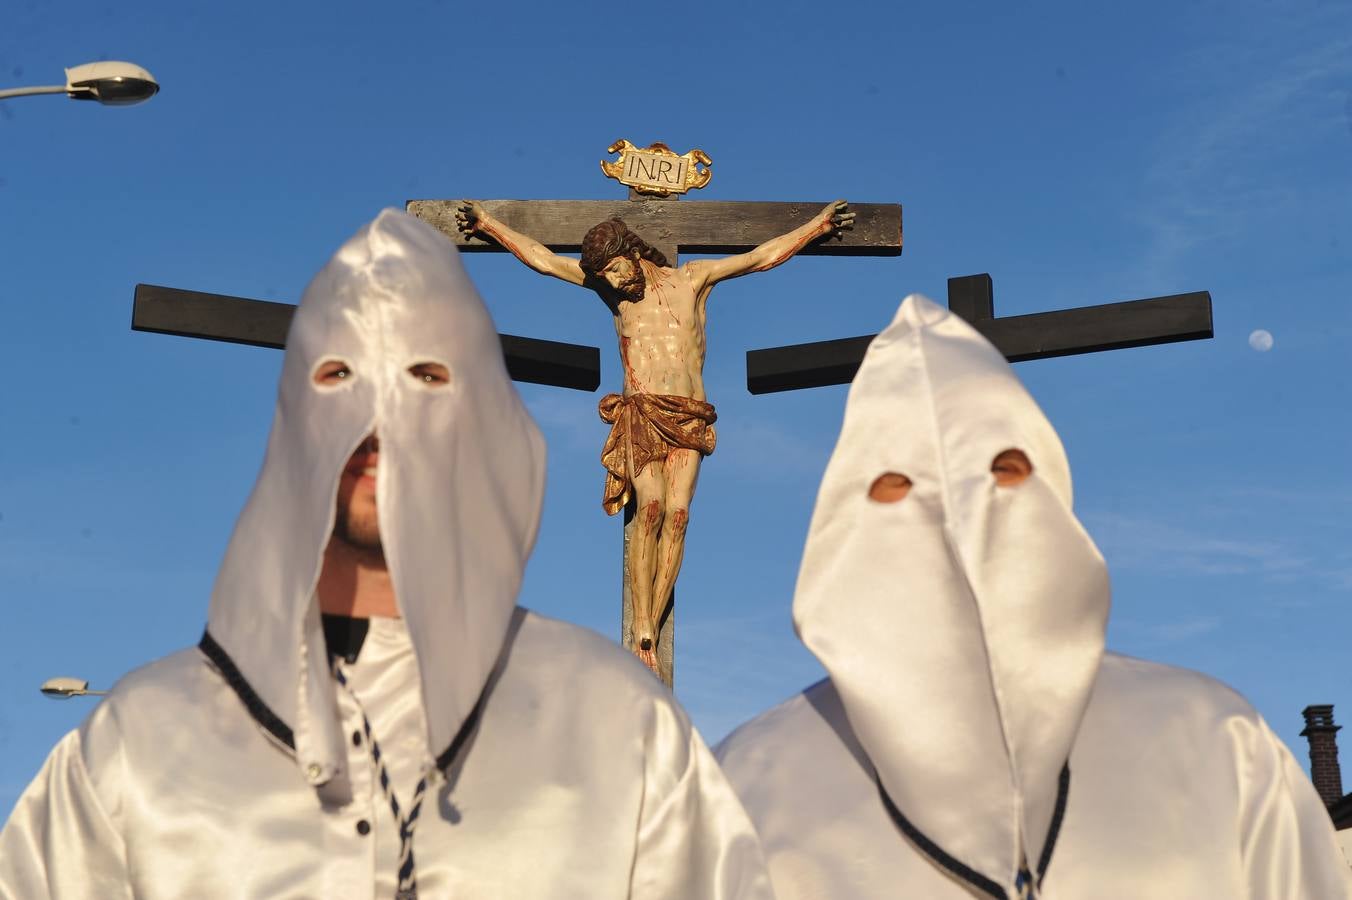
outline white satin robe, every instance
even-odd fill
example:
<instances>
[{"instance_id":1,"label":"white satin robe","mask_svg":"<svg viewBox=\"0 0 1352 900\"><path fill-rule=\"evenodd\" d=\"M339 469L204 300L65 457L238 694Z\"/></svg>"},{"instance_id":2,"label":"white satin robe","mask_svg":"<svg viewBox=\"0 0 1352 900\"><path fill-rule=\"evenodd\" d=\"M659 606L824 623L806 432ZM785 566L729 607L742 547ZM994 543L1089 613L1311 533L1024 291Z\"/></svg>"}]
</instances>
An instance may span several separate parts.
<instances>
[{"instance_id":1,"label":"white satin robe","mask_svg":"<svg viewBox=\"0 0 1352 900\"><path fill-rule=\"evenodd\" d=\"M738 730L721 748L725 768L760 830L775 887L782 900L894 897L945 898L1035 896L1044 900L1277 900L1346 898L1352 881L1335 845L1330 819L1298 766L1242 697L1199 675L1103 653L1112 590L1106 562L1075 515L1070 463L1055 429L998 350L967 321L915 294L871 344L849 391L840 437L822 480L792 603L796 632L827 670L831 680ZM874 496L876 478L905 475L907 492ZM1011 450L1022 454L1022 466L1004 465Z\"/></svg>"},{"instance_id":2,"label":"white satin robe","mask_svg":"<svg viewBox=\"0 0 1352 900\"><path fill-rule=\"evenodd\" d=\"M517 610L477 729L443 780L429 785L414 833L418 891L421 898L682 898L688 900L771 897L765 866L748 819L689 720L662 685L620 648L587 630ZM366 747L347 740L347 777L312 788L289 750L259 727L218 671L195 649L180 652L127 675L81 727L61 740L0 834L0 898L7 900L281 898L388 898L394 895L399 836ZM401 806L407 810L427 737L414 653L401 620L375 619L356 664L341 664L385 755ZM348 735L362 731L359 707L340 690L340 722Z\"/></svg>"},{"instance_id":3,"label":"white satin robe","mask_svg":"<svg viewBox=\"0 0 1352 900\"><path fill-rule=\"evenodd\" d=\"M1103 660L1070 756L1067 800L1039 897L1046 900L1330 900L1352 897L1352 875L1337 847L1330 820L1310 782L1282 742L1243 698L1217 681L1194 672L1108 653ZM899 831L882 804L873 768L848 723L838 695L828 678L736 730L715 751L757 827L779 900L838 900L911 897L926 900L964 900L987 896L933 864Z\"/></svg>"}]
</instances>

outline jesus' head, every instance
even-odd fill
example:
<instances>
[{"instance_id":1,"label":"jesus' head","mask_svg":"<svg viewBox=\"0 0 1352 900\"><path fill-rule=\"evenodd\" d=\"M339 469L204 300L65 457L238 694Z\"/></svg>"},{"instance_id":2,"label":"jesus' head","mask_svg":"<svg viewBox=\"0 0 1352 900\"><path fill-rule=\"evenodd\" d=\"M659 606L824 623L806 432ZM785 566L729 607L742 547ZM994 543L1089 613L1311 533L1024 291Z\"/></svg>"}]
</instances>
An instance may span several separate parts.
<instances>
[{"instance_id":1,"label":"jesus' head","mask_svg":"<svg viewBox=\"0 0 1352 900\"><path fill-rule=\"evenodd\" d=\"M580 266L588 276L603 279L622 300L639 301L644 294L645 282L640 260L646 260L660 267L668 266L665 256L628 228L620 218L612 218L596 225L587 232L582 241Z\"/></svg>"}]
</instances>

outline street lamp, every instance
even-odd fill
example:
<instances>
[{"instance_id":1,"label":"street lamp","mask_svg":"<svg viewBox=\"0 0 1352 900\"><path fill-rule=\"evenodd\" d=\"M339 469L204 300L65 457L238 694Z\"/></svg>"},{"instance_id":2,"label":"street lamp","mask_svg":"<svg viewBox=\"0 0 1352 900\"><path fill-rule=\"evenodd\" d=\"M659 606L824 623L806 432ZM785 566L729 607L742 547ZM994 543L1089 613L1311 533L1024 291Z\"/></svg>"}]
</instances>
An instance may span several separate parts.
<instances>
[{"instance_id":1,"label":"street lamp","mask_svg":"<svg viewBox=\"0 0 1352 900\"><path fill-rule=\"evenodd\" d=\"M129 105L145 101L158 92L160 86L148 71L132 63L116 61L87 63L66 69L66 85L25 87L0 90L0 99L41 94L67 93L72 99L95 100L106 105Z\"/></svg>"},{"instance_id":2,"label":"street lamp","mask_svg":"<svg viewBox=\"0 0 1352 900\"><path fill-rule=\"evenodd\" d=\"M54 699L68 699L74 696L106 695L107 691L92 691L88 689L88 681L72 677L57 677L48 680L42 684L40 689L43 694Z\"/></svg>"}]
</instances>

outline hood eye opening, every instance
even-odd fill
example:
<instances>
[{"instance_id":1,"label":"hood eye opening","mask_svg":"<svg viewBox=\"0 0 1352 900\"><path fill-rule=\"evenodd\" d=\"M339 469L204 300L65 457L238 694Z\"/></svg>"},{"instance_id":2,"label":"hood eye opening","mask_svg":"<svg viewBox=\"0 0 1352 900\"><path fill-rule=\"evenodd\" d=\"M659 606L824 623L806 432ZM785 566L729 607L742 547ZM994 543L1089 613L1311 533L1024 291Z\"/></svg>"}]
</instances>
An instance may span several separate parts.
<instances>
[{"instance_id":1,"label":"hood eye opening","mask_svg":"<svg viewBox=\"0 0 1352 900\"><path fill-rule=\"evenodd\" d=\"M431 388L443 387L450 383L450 371L446 366L440 363L429 361L414 363L406 370L413 379Z\"/></svg>"},{"instance_id":2,"label":"hood eye opening","mask_svg":"<svg viewBox=\"0 0 1352 900\"><path fill-rule=\"evenodd\" d=\"M996 455L991 465L991 472L994 477L996 485L1000 487L1014 487L1023 483L1033 473L1033 465L1025 453L1017 448L1009 448Z\"/></svg>"},{"instance_id":3,"label":"hood eye opening","mask_svg":"<svg viewBox=\"0 0 1352 900\"><path fill-rule=\"evenodd\" d=\"M316 367L312 376L313 383L320 387L336 387L351 380L355 377L350 365L344 360L331 358L321 362Z\"/></svg>"},{"instance_id":4,"label":"hood eye opening","mask_svg":"<svg viewBox=\"0 0 1352 900\"><path fill-rule=\"evenodd\" d=\"M870 487L868 495L872 501L880 503L897 503L907 496L912 486L912 482L906 475L896 472L886 472L875 479Z\"/></svg>"}]
</instances>

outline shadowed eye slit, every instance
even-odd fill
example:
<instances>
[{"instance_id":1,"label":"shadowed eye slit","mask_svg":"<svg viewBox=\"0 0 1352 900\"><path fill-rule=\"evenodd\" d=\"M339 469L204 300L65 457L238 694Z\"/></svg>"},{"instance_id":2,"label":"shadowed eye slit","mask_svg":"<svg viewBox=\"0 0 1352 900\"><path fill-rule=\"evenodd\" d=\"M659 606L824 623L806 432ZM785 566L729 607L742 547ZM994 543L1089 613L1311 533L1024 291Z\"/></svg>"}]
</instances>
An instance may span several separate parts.
<instances>
[{"instance_id":1,"label":"shadowed eye slit","mask_svg":"<svg viewBox=\"0 0 1352 900\"><path fill-rule=\"evenodd\" d=\"M431 387L436 387L449 384L450 378L450 373L447 367L440 363L427 361L416 363L410 366L407 371L412 378Z\"/></svg>"},{"instance_id":2,"label":"shadowed eye slit","mask_svg":"<svg viewBox=\"0 0 1352 900\"><path fill-rule=\"evenodd\" d=\"M345 361L337 359L329 359L320 363L315 369L312 379L315 384L321 386L336 386L345 382L353 377L353 373L350 367Z\"/></svg>"},{"instance_id":3,"label":"shadowed eye slit","mask_svg":"<svg viewBox=\"0 0 1352 900\"><path fill-rule=\"evenodd\" d=\"M881 503L895 503L905 498L912 486L912 482L906 475L895 472L886 472L875 479L870 488L868 496L871 500Z\"/></svg>"},{"instance_id":4,"label":"shadowed eye slit","mask_svg":"<svg viewBox=\"0 0 1352 900\"><path fill-rule=\"evenodd\" d=\"M1016 486L1024 482L1033 472L1033 467L1031 462L1023 451L1013 448L1002 451L992 461L991 470L997 486L1006 487Z\"/></svg>"}]
</instances>

